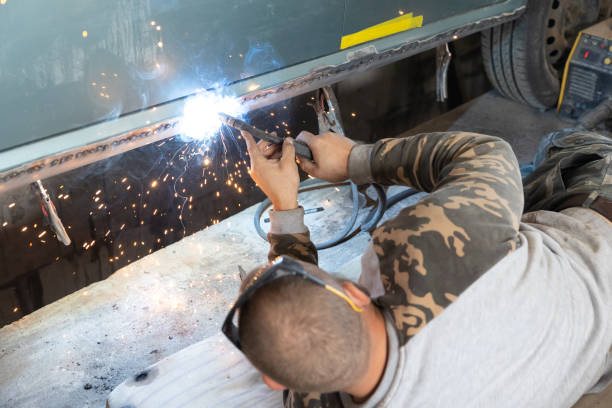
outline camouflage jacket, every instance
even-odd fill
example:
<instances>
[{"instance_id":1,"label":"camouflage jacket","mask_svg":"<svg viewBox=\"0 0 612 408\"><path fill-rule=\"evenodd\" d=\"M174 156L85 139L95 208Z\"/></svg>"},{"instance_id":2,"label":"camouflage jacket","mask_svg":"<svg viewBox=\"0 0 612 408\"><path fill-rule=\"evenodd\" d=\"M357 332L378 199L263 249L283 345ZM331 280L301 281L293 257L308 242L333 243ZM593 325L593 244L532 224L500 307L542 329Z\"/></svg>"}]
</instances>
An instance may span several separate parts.
<instances>
[{"instance_id":1,"label":"camouflage jacket","mask_svg":"<svg viewBox=\"0 0 612 408\"><path fill-rule=\"evenodd\" d=\"M413 205L402 210L398 216L387 221L373 232L371 245L377 258L378 272L384 293L375 299L376 304L388 311L392 317L400 347L405 344L490 268L520 245L518 230L523 207L522 183L518 164L510 146L499 138L471 133L429 133L406 138L381 140L373 145L359 145L353 148L349 161L349 173L352 180L359 184L373 182L385 185L405 185L430 193ZM317 254L306 227L299 227L291 233L270 233L269 239L271 245L269 259L285 254L312 263L317 263ZM314 395L289 392L285 394L285 407L342 407L339 394Z\"/></svg>"}]
</instances>

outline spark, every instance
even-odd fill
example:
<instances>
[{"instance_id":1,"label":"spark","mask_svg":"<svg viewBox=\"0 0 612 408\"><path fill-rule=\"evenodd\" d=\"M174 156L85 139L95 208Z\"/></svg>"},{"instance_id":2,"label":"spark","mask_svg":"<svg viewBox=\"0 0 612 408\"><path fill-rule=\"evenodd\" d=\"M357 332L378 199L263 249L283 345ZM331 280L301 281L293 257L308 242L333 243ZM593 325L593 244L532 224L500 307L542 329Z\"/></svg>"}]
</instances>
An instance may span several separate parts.
<instances>
[{"instance_id":1,"label":"spark","mask_svg":"<svg viewBox=\"0 0 612 408\"><path fill-rule=\"evenodd\" d=\"M16 204L14 201L12 204L11 202L8 206L8 208L12 208L16 206Z\"/></svg>"},{"instance_id":2,"label":"spark","mask_svg":"<svg viewBox=\"0 0 612 408\"><path fill-rule=\"evenodd\" d=\"M239 116L244 113L244 109L236 98L212 92L201 92L189 98L185 103L181 124L180 128L183 134L189 138L197 140L206 140L215 135L222 125L218 113L222 112L232 116Z\"/></svg>"}]
</instances>

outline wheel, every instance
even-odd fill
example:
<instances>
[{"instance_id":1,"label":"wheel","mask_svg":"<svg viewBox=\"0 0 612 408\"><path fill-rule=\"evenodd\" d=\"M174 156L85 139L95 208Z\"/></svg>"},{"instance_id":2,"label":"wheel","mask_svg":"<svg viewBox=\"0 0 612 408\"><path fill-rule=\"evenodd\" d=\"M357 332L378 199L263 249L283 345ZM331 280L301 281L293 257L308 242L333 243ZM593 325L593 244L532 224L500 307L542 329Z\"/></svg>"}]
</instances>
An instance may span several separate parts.
<instances>
[{"instance_id":1,"label":"wheel","mask_svg":"<svg viewBox=\"0 0 612 408\"><path fill-rule=\"evenodd\" d=\"M481 37L481 46L486 73L494 88L506 97L537 108L544 109L556 105L560 89L560 83L567 58L579 31L593 24L599 19L610 15L610 0L528 0L526 12L516 20L483 31Z\"/></svg>"}]
</instances>

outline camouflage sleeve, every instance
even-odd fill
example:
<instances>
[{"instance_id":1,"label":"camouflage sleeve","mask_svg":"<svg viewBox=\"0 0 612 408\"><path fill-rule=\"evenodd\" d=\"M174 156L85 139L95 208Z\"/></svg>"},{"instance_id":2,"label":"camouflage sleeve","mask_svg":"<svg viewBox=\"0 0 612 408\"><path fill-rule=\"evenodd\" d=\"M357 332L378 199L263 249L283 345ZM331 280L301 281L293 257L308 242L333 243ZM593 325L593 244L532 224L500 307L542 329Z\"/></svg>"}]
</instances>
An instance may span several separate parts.
<instances>
[{"instance_id":1,"label":"camouflage sleeve","mask_svg":"<svg viewBox=\"0 0 612 408\"><path fill-rule=\"evenodd\" d=\"M315 264L318 264L318 258L317 251L314 245L311 241L309 232L304 233L282 234L268 234L268 240L270 244L270 250L268 254L268 260L271 262L281 255L288 255L299 260Z\"/></svg>"},{"instance_id":2,"label":"camouflage sleeve","mask_svg":"<svg viewBox=\"0 0 612 408\"><path fill-rule=\"evenodd\" d=\"M310 234L308 229L304 223L304 210L301 206L295 209L284 211L276 211L272 210L269 212L270 220L270 231L268 234L268 240L270 244L270 250L268 256L270 262L282 255L288 255L299 260L315 264L319 262L316 248L310 239Z\"/></svg>"},{"instance_id":3,"label":"camouflage sleeve","mask_svg":"<svg viewBox=\"0 0 612 408\"><path fill-rule=\"evenodd\" d=\"M371 176L377 183L407 185L430 193L414 205L402 210L397 217L386 222L373 233L373 245L380 263L381 279L386 292L376 302L391 310L401 345L405 343L452 302L475 280L519 245L518 227L523 207L522 185L518 163L509 145L497 137L462 132L421 134L409 138L381 140L372 146L370 151Z\"/></svg>"},{"instance_id":4,"label":"camouflage sleeve","mask_svg":"<svg viewBox=\"0 0 612 408\"><path fill-rule=\"evenodd\" d=\"M286 390L283 393L284 408L342 408L343 404L340 395L337 393L324 394L310 393L302 393Z\"/></svg>"}]
</instances>

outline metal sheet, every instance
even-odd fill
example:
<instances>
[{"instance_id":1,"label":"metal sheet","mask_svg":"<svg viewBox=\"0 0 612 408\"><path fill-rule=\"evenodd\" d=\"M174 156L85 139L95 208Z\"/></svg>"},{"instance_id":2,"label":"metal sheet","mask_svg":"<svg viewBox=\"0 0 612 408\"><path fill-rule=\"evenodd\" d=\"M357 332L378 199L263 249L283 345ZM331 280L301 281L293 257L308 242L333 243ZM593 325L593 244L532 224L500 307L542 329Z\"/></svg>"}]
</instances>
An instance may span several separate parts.
<instances>
[{"instance_id":1,"label":"metal sheet","mask_svg":"<svg viewBox=\"0 0 612 408\"><path fill-rule=\"evenodd\" d=\"M416 16L423 16L423 24L430 24L437 21L477 10L495 4L504 3L504 0L478 0L444 1L402 0L378 0L373 8L371 0L347 0L348 3L343 35L353 33L401 15L412 13Z\"/></svg>"},{"instance_id":2,"label":"metal sheet","mask_svg":"<svg viewBox=\"0 0 612 408\"><path fill-rule=\"evenodd\" d=\"M149 92L136 113L124 114L117 119L103 121L49 137L44 138L32 128L46 129L37 122L47 119L59 125L66 123L59 118L67 105L76 112L81 108L79 101L86 104L87 99L71 98L71 94L59 85L48 93L56 95L50 99L31 97L29 107L9 108L12 99L28 98L29 92L1 93L0 119L6 123L13 123L12 127L6 126L2 139L10 149L0 153L0 191L9 189L83 165L159 139L176 134L176 122L182 113L184 99L180 98L146 109L145 103L151 103L153 91ZM237 96L250 109L261 107L334 83L354 73L393 62L442 43L517 17L525 8L525 0L509 0L426 24L421 28L403 32L358 46L266 72L224 86L224 92ZM191 76L172 76L172 82L188 84L171 96L186 96L193 88L205 86L196 82L198 72L192 64ZM0 82L8 87L4 67L7 47L0 46ZM15 135L21 125L31 127L29 133L18 133L31 143L15 147ZM171 79L160 77L151 79L149 89L166 89L163 84ZM336 27L336 39L331 41L333 50L339 47L342 30ZM308 55L303 48L296 46L294 57ZM139 48L129 43L124 50L131 50L138 54ZM311 41L305 33L297 45ZM307 27L310 34L317 31L302 22L301 26ZM120 144L121 148L112 144L118 140L129 140ZM150 129L164 129L151 136ZM81 81L82 85L93 87L89 81ZM37 117L39 112L47 112L47 116ZM22 117L20 121L15 122L13 115ZM12 27L16 28L15 22L10 19ZM9 0L0 10L10 4ZM114 85L120 91L122 86ZM117 22L125 21L117 17Z\"/></svg>"},{"instance_id":3,"label":"metal sheet","mask_svg":"<svg viewBox=\"0 0 612 408\"><path fill-rule=\"evenodd\" d=\"M44 1L40 0L6 0L0 6L0 119L4 133L0 141L0 151L36 140L160 104L192 93L195 89L233 82L332 53L337 50L344 14L344 0L312 0L307 2L234 0L178 0L170 1L148 0L109 0L105 1L81 0Z\"/></svg>"}]
</instances>

